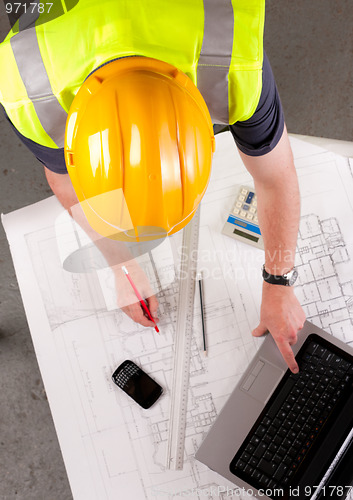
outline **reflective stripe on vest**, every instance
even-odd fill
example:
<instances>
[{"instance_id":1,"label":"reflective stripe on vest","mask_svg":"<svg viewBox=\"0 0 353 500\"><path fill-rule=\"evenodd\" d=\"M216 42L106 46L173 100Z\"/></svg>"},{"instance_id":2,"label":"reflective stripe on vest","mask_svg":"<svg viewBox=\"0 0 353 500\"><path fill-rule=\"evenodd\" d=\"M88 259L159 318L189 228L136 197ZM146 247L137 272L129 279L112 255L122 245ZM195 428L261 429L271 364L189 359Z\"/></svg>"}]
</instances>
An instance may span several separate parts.
<instances>
[{"instance_id":1,"label":"reflective stripe on vest","mask_svg":"<svg viewBox=\"0 0 353 500\"><path fill-rule=\"evenodd\" d=\"M66 125L67 113L62 107L53 93L49 79L39 48L35 26L35 22L39 16L38 10L34 9L33 14L29 9L19 20L19 33L12 37L10 41L18 69L27 92L28 96L34 107L42 127L58 148L64 147L65 125ZM37 72L33 73L33 65L35 66Z\"/></svg>"},{"instance_id":2,"label":"reflective stripe on vest","mask_svg":"<svg viewBox=\"0 0 353 500\"><path fill-rule=\"evenodd\" d=\"M70 11L46 22L45 14L38 17L38 12L21 16L18 24L0 46L0 99L12 123L24 135L35 142L50 147L63 147L67 113L74 97L86 77L99 66L116 58L137 55L159 59L175 66L186 73L198 87L205 100L214 123L232 123L250 118L255 111L261 91L262 39L265 0L192 0L188 4L177 0L163 10L163 3L156 0L150 3L127 0L78 0ZM135 15L138 3L139 16ZM111 16L112 8L117 15Z\"/></svg>"},{"instance_id":3,"label":"reflective stripe on vest","mask_svg":"<svg viewBox=\"0 0 353 500\"><path fill-rule=\"evenodd\" d=\"M228 78L233 46L234 16L233 8L231 0L227 0L215 3L214 0L204 0L204 13L205 17L204 26L204 36L197 71L197 85L203 95L207 95L208 107L213 120L216 123L229 124L228 89Z\"/></svg>"}]
</instances>

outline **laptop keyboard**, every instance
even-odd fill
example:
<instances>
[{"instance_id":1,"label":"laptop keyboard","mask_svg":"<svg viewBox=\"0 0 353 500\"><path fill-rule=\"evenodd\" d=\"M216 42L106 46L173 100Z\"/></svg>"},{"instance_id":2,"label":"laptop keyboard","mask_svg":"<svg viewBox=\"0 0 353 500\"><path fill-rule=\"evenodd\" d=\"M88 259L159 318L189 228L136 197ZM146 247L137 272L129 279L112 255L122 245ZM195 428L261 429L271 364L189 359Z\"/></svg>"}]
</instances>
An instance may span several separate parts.
<instances>
[{"instance_id":1,"label":"laptop keyboard","mask_svg":"<svg viewBox=\"0 0 353 500\"><path fill-rule=\"evenodd\" d=\"M347 354L315 335L311 335L304 344L297 356L300 372L294 375L288 370L229 466L231 472L259 489L288 488L318 440L333 423L331 418L349 390L353 380L353 364Z\"/></svg>"}]
</instances>

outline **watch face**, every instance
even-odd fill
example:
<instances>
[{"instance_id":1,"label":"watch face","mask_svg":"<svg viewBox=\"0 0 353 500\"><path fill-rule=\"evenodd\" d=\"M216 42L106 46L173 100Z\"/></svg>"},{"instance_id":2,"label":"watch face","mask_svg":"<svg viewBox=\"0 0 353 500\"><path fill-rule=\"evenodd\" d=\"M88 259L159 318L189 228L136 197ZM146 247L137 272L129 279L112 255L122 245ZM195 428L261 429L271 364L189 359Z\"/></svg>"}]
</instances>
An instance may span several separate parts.
<instances>
[{"instance_id":1,"label":"watch face","mask_svg":"<svg viewBox=\"0 0 353 500\"><path fill-rule=\"evenodd\" d=\"M289 286L292 286L295 282L298 276L298 272L295 268L287 275L288 279L288 282Z\"/></svg>"}]
</instances>

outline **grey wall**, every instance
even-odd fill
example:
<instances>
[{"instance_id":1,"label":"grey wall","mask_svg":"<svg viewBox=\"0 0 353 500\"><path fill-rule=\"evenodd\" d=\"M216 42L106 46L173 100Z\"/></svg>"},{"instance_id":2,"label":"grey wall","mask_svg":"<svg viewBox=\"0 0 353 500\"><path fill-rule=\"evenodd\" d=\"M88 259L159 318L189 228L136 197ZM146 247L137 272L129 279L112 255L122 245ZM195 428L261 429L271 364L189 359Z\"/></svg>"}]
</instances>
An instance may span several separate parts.
<instances>
[{"instance_id":1,"label":"grey wall","mask_svg":"<svg viewBox=\"0 0 353 500\"><path fill-rule=\"evenodd\" d=\"M267 4L267 18L265 34L265 46L274 71L285 111L289 132L348 140L353 140L353 90L352 86L353 48L353 0L304 0L276 2L269 0ZM32 344L5 235L0 225L0 464L0 500L39 500L70 500L71 494ZM0 120L0 211L6 213L47 197L51 194L45 180L41 166L18 140L1 115ZM9 21L5 14L4 7L0 2L0 40L4 38L9 28Z\"/></svg>"},{"instance_id":2,"label":"grey wall","mask_svg":"<svg viewBox=\"0 0 353 500\"><path fill-rule=\"evenodd\" d=\"M289 132L352 141L353 135L353 2L349 0L301 0L294 2L287 0L279 2L267 0L265 36L265 47L271 62L285 111L287 125Z\"/></svg>"}]
</instances>

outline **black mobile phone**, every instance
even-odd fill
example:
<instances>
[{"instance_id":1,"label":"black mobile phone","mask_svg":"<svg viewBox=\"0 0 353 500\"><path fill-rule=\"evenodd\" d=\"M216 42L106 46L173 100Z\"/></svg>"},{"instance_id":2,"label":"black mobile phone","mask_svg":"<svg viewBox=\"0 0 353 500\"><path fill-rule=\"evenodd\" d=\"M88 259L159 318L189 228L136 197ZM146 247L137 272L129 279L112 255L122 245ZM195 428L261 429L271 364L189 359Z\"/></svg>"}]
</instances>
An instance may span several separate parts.
<instances>
[{"instance_id":1,"label":"black mobile phone","mask_svg":"<svg viewBox=\"0 0 353 500\"><path fill-rule=\"evenodd\" d=\"M162 387L133 362L129 360L125 360L115 371L112 376L113 382L127 394L144 409L150 408L156 401L162 393L163 391Z\"/></svg>"}]
</instances>

